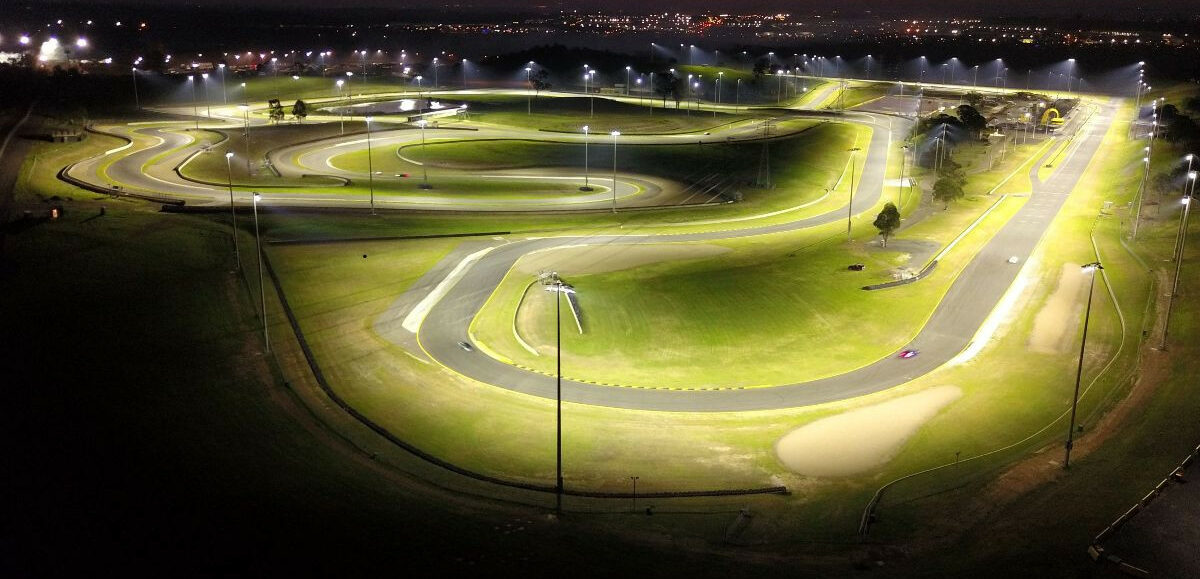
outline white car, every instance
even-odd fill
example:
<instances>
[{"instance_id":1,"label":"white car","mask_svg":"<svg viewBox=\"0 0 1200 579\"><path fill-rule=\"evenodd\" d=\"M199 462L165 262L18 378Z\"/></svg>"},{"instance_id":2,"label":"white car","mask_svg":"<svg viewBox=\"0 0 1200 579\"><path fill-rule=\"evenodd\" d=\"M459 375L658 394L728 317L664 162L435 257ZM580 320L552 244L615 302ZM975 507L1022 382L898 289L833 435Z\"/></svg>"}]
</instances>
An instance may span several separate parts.
<instances>
[{"instance_id":1,"label":"white car","mask_svg":"<svg viewBox=\"0 0 1200 579\"><path fill-rule=\"evenodd\" d=\"M1012 256L1006 261L1010 264L1015 264L1019 262L1020 260L1018 256Z\"/></svg>"}]
</instances>

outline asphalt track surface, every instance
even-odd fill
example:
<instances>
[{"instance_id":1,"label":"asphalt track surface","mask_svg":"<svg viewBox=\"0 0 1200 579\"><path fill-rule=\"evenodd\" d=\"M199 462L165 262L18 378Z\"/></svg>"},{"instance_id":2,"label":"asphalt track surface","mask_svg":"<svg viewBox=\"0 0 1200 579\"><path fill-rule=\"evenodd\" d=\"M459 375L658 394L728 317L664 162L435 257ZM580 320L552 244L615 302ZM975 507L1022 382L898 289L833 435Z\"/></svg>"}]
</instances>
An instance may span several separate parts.
<instances>
[{"instance_id":1,"label":"asphalt track surface","mask_svg":"<svg viewBox=\"0 0 1200 579\"><path fill-rule=\"evenodd\" d=\"M115 152L78 162L66 169L69 176L107 190L118 184L124 192L178 198L193 206L229 205L229 191L226 183L202 183L182 177L175 168L204 148L187 133L193 122L152 123L145 127L115 126L103 130L129 138L152 139L151 146L136 145L131 152ZM593 166L590 180L595 192L508 198L438 193L435 179L433 192L396 192L381 188L375 192L376 207L388 209L482 211L531 211L601 209L613 206L611 167ZM354 180L360 187L367 178L364 172L346 171L332 162L335 157L368 148L365 134L333 137L316 142L283 147L269 153L272 164L282 177L323 176ZM586 141L593 147L612 147L612 137L606 134L562 133L513 128L481 126L472 130L426 128L424 140L522 140L580 145ZM327 183L315 186L259 187L260 206L367 208L370 199L366 193L338 194L336 186ZM631 174L617 170L616 208L675 205L690 195L685 185L655 176ZM617 147L632 145L686 145L743 142L762 138L762 121L735 123L704 134L700 132L653 135L620 135ZM523 182L584 181L584 175L577 170L556 168L541 170L460 171L461 176L470 179L506 180ZM381 121L371 137L371 146L376 152L420 145L423 132L413 127L387 129ZM233 107L216 107L214 116L198 122L199 129L240 130L244 123L229 112ZM250 205L249 187L235 184L235 204ZM190 114L191 107L160 109L169 113ZM245 158L236 150L233 163L245 163ZM791 119L805 116L804 111L786 113ZM378 175L376 181L396 180L394 176ZM421 177L410 175L410 183Z\"/></svg>"},{"instance_id":2,"label":"asphalt track surface","mask_svg":"<svg viewBox=\"0 0 1200 579\"><path fill-rule=\"evenodd\" d=\"M761 410L807 406L861 396L897 386L936 369L962 352L1020 272L1098 149L1115 112L1113 102L1099 107L1088 119L1075 119L1077 131L1068 156L1047 182L1037 181L1034 167L1033 191L1030 198L965 267L918 335L894 353L857 370L817 380L778 386L740 390L674 390L620 387L562 380L562 399L567 402L641 410L710 412ZM611 236L567 237L470 244L455 251L416 284L376 326L382 335L402 345L410 344L402 324L418 295L444 279L445 271L469 254L493 248L476 261L429 311L415 338L424 352L453 371L485 383L545 398L556 397L556 378L508 365L477 350L465 351L458 343L469 340L469 324L518 258L532 251L580 244L630 244L654 242L710 241L791 231L839 220L846 214L846 206L824 214L784 224L738 230L669 236ZM858 196L863 207L872 207L881 196L888 139L887 130L876 130L869 146L867 163ZM918 350L921 355L903 360L897 354L908 349ZM1007 263L1015 255L1022 266ZM795 364L803 364L801 352Z\"/></svg>"},{"instance_id":3,"label":"asphalt track surface","mask_svg":"<svg viewBox=\"0 0 1200 579\"><path fill-rule=\"evenodd\" d=\"M963 351L1023 267L1006 262L1013 255L1025 263L1090 162L1112 120L1114 105L1108 102L1085 121L1075 117L1075 143L1048 182L1037 181L1035 167L1031 198L991 239L961 273L918 336L893 354L845 374L805 382L753 389L681 390L621 387L563 380L563 401L601 406L663 411L741 411L798 407L851 398L891 388L938 368ZM470 342L469 325L517 259L533 251L580 245L700 242L757 236L798 230L845 219L846 205L825 213L787 223L675 235L609 235L487 240L464 243L435 266L397 300L375 327L379 334L421 356L422 352L451 370L481 382L540 397L555 398L556 379L505 363L479 351L464 351L459 342ZM112 177L157 192L228 203L228 190L173 179L174 172L163 173L195 151L188 148L189 137L156 127L147 133L163 142L125 157L107 168ZM874 127L853 205L861 211L873 207L881 199L892 130L908 131L908 121L867 113L849 113L840 119ZM281 151L279 157L296 157L300 162L281 171L308 172L324 165L324 174L347 174L328 164L332 157L365 144L363 137L346 136L292 151ZM622 142L642 144L681 143L754 138L761 130L759 124L750 124L715 135L632 136ZM546 132L484 129L470 138L547 139ZM419 130L380 131L378 141L391 147L419 142ZM362 199L326 201L321 197L301 196L296 202L276 196L275 202L288 205L363 205ZM74 166L83 175L97 178L96 159ZM553 134L553 140L582 142L583 135ZM901 359L895 355L908 348L921 351L917 358ZM424 312L414 323L414 308ZM174 149L151 165L149 160ZM462 138L461 130L448 136Z\"/></svg>"}]
</instances>

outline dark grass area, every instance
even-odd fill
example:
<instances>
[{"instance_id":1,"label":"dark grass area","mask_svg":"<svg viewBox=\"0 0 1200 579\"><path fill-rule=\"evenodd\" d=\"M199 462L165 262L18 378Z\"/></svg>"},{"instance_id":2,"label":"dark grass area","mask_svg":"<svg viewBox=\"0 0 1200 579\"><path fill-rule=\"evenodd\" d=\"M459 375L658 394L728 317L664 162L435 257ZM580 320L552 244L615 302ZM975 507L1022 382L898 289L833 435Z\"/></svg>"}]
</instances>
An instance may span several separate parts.
<instances>
[{"instance_id":1,"label":"dark grass area","mask_svg":"<svg viewBox=\"0 0 1200 579\"><path fill-rule=\"evenodd\" d=\"M376 464L322 427L280 382L262 352L251 292L230 272L229 237L221 224L199 217L152 214L143 207L109 203L107 215L92 220L95 205L76 202L63 220L45 223L8 235L0 288L0 347L7 398L3 406L4 506L0 522L0 574L7 576L61 576L106 569L137 575L342 574L369 571L396 573L465 572L475 569L537 577L567 567L575 577L637 572L665 577L679 571L737 575L752 568L710 555L663 552L610 537L605 541L573 522L550 523L543 512L450 495Z\"/></svg>"}]
</instances>

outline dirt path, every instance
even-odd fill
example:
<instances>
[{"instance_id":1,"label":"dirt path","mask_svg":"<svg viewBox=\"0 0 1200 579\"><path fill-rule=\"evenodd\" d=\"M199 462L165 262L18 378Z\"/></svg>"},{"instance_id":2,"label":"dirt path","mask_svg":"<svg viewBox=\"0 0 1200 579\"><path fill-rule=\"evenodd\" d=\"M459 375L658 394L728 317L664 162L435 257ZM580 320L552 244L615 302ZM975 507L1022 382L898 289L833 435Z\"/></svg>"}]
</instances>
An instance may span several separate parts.
<instances>
[{"instance_id":1,"label":"dirt path","mask_svg":"<svg viewBox=\"0 0 1200 579\"><path fill-rule=\"evenodd\" d=\"M808 476L831 477L851 475L874 468L889 461L919 428L947 405L960 398L963 392L956 386L940 386L819 420L787 433L775 444L777 456L789 470Z\"/></svg>"}]
</instances>

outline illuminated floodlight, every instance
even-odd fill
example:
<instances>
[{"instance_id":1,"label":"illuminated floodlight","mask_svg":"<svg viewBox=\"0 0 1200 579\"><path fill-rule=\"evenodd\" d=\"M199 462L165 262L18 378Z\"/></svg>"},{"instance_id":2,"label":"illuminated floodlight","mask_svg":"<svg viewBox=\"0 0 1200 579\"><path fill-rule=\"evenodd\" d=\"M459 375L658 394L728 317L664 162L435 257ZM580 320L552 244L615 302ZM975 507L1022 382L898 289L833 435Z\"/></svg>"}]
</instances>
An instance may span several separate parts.
<instances>
[{"instance_id":1,"label":"illuminated floodlight","mask_svg":"<svg viewBox=\"0 0 1200 579\"><path fill-rule=\"evenodd\" d=\"M235 155L231 152L227 152L226 151L225 156L227 159L230 159Z\"/></svg>"},{"instance_id":2,"label":"illuminated floodlight","mask_svg":"<svg viewBox=\"0 0 1200 579\"><path fill-rule=\"evenodd\" d=\"M75 42L75 46L78 48L85 48L89 45L87 39L83 37L79 37Z\"/></svg>"},{"instance_id":3,"label":"illuminated floodlight","mask_svg":"<svg viewBox=\"0 0 1200 579\"><path fill-rule=\"evenodd\" d=\"M27 35L21 35L18 40L19 44L23 46L27 46L31 44L31 38Z\"/></svg>"}]
</instances>

